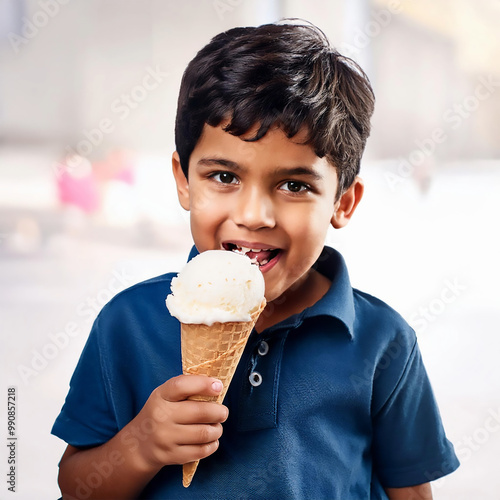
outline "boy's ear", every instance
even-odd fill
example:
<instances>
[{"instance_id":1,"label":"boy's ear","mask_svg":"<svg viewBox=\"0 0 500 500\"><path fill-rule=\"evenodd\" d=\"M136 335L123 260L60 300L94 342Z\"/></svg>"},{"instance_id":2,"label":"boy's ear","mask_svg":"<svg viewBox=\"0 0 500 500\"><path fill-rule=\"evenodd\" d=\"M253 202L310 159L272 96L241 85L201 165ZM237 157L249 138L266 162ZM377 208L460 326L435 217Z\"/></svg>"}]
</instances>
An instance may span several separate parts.
<instances>
[{"instance_id":1,"label":"boy's ear","mask_svg":"<svg viewBox=\"0 0 500 500\"><path fill-rule=\"evenodd\" d=\"M180 159L176 150L172 156L172 162L173 174L175 179L177 190L178 198L181 205L185 210L189 211L190 206L189 199L189 186L188 181L181 167Z\"/></svg>"},{"instance_id":2,"label":"boy's ear","mask_svg":"<svg viewBox=\"0 0 500 500\"><path fill-rule=\"evenodd\" d=\"M363 195L364 189L364 183L360 177L356 177L353 183L341 196L335 205L335 210L331 220L331 224L334 228L338 229L346 226L353 214Z\"/></svg>"}]
</instances>

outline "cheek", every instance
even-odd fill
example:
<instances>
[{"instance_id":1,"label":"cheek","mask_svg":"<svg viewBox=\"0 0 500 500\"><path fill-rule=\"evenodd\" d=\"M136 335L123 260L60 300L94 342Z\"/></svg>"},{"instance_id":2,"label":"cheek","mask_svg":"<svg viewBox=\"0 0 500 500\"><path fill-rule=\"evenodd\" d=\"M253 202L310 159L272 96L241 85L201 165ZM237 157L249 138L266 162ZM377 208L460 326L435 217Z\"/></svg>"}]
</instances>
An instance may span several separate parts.
<instances>
[{"instance_id":1,"label":"cheek","mask_svg":"<svg viewBox=\"0 0 500 500\"><path fill-rule=\"evenodd\" d=\"M213 212L214 208L214 196L208 191L197 189L191 189L190 194L190 209L192 213L197 216L203 215L207 213L208 211Z\"/></svg>"},{"instance_id":2,"label":"cheek","mask_svg":"<svg viewBox=\"0 0 500 500\"><path fill-rule=\"evenodd\" d=\"M190 204L190 217L191 229L199 237L207 238L208 237L213 237L218 227L227 217L227 204L221 203L212 195L202 192L191 197Z\"/></svg>"},{"instance_id":3,"label":"cheek","mask_svg":"<svg viewBox=\"0 0 500 500\"><path fill-rule=\"evenodd\" d=\"M302 240L303 244L306 245L313 243L310 239L321 239L325 237L328 230L333 212L333 207L331 210L326 206L315 206L308 210L304 210L290 211L287 215L287 223L289 230Z\"/></svg>"}]
</instances>

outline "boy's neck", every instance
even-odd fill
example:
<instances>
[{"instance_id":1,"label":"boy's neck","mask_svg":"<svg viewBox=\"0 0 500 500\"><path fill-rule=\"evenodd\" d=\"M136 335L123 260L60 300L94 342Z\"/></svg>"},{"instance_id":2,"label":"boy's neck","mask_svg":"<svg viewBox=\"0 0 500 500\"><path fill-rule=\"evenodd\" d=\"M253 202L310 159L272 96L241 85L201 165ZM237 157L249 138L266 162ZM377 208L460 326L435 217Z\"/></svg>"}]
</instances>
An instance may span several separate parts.
<instances>
[{"instance_id":1,"label":"boy's neck","mask_svg":"<svg viewBox=\"0 0 500 500\"><path fill-rule=\"evenodd\" d=\"M258 320L255 327L258 333L280 322L293 315L301 312L314 304L324 296L330 287L331 281L326 277L315 270L311 269L300 286L286 292L274 301L268 303Z\"/></svg>"}]
</instances>

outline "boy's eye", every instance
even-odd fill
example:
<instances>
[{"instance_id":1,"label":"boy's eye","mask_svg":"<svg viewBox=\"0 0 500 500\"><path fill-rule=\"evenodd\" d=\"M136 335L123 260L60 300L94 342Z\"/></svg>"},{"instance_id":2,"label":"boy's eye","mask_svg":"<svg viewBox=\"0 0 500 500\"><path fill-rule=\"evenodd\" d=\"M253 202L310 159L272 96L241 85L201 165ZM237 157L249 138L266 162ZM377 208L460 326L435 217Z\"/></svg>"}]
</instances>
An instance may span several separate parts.
<instances>
[{"instance_id":1,"label":"boy's eye","mask_svg":"<svg viewBox=\"0 0 500 500\"><path fill-rule=\"evenodd\" d=\"M281 188L285 190L290 192L297 193L304 191L309 190L309 189L308 185L302 182L296 181L287 181L281 185Z\"/></svg>"},{"instance_id":2,"label":"boy's eye","mask_svg":"<svg viewBox=\"0 0 500 500\"><path fill-rule=\"evenodd\" d=\"M213 174L211 177L216 180L216 181L221 183L226 184L236 183L237 181L236 177L232 174L228 172L220 172Z\"/></svg>"}]
</instances>

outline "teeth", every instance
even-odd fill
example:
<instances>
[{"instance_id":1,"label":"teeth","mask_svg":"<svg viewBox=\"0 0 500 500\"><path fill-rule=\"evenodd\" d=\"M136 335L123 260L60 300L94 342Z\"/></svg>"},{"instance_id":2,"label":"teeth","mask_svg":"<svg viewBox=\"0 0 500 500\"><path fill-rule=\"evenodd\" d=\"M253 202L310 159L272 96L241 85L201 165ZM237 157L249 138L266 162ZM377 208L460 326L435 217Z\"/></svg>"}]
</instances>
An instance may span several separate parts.
<instances>
[{"instance_id":1,"label":"teeth","mask_svg":"<svg viewBox=\"0 0 500 500\"><path fill-rule=\"evenodd\" d=\"M232 245L235 247L230 250L233 252L242 255L246 255L250 252L257 254L261 252L272 252L274 249L254 249L247 247L240 247L236 245ZM263 258L260 262L255 255L250 260L252 264L254 264L261 267L269 263L270 259Z\"/></svg>"},{"instance_id":2,"label":"teeth","mask_svg":"<svg viewBox=\"0 0 500 500\"><path fill-rule=\"evenodd\" d=\"M258 249L243 247L241 247L241 251L242 251L245 253L250 252L250 251L254 253L259 253L263 251L271 251L271 249Z\"/></svg>"},{"instance_id":3,"label":"teeth","mask_svg":"<svg viewBox=\"0 0 500 500\"><path fill-rule=\"evenodd\" d=\"M232 249L233 252L244 255L245 254L249 252L255 253L266 252L270 252L274 250L270 248L268 249L257 249L246 247L240 247L235 245L235 248Z\"/></svg>"},{"instance_id":4,"label":"teeth","mask_svg":"<svg viewBox=\"0 0 500 500\"><path fill-rule=\"evenodd\" d=\"M243 255L247 254L246 253L246 249L244 248L239 247L235 245L235 248L232 248L231 251L238 254Z\"/></svg>"}]
</instances>

